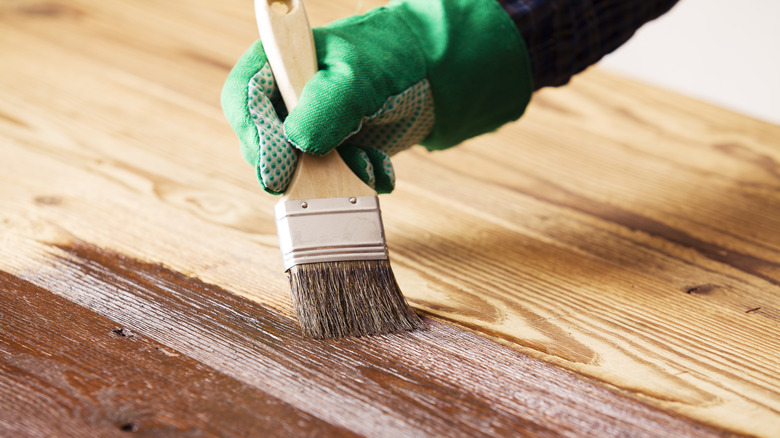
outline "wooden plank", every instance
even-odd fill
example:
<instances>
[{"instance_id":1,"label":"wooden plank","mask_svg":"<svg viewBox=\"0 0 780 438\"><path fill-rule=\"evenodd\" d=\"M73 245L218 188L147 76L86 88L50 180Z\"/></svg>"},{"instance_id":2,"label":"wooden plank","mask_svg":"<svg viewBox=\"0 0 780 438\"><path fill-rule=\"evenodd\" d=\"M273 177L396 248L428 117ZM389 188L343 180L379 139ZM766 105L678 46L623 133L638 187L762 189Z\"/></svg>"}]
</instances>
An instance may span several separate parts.
<instances>
[{"instance_id":1,"label":"wooden plank","mask_svg":"<svg viewBox=\"0 0 780 438\"><path fill-rule=\"evenodd\" d=\"M309 415L259 390L219 372L127 328L30 283L0 271L0 409L0 435L10 437L39 436L116 436L118 432L136 432L144 435L213 436L308 436L314 434L337 436L353 436L350 432Z\"/></svg>"},{"instance_id":2,"label":"wooden plank","mask_svg":"<svg viewBox=\"0 0 780 438\"><path fill-rule=\"evenodd\" d=\"M113 409L95 412L88 400L101 400L93 395L114 379L101 374L101 360L120 369L132 367L130 375L143 380L150 396L162 391L161 399L131 400L152 414L113 422L121 428L131 424L143 430L150 421L150 431L169 428L220 433L225 425L240 419L245 428L272 415L277 422L296 422L302 414L285 412L293 407L307 414L293 432L315 431L330 436L341 436L343 429L365 436L555 436L575 434L649 436L714 436L723 434L670 415L471 334L431 321L429 332L371 338L321 341L302 338L293 321L219 288L154 264L145 263L79 242L47 248L50 265L30 277L61 297L53 297L28 283L4 273L2 287L12 299L2 313L11 320L7 331L22 334L10 344L0 343L0 349L15 349L8 360L11 364L31 362L24 371L8 369L15 385L5 390L12 396L2 400L28 399L48 390L78 395L59 401L63 406L82 405L88 422L111 424ZM274 413L262 408L254 417L256 406L246 406L213 424L188 420L188 406L176 407L176 402L197 404L199 396L180 391L167 394L154 386L190 384L206 379L205 397L217 398L203 409L217 416L225 399L238 403L258 395L244 389L249 384L265 398L278 398L283 404ZM26 375L41 374L41 368L61 370L94 383L84 396L66 384L21 390ZM23 323L28 315L14 306L26 301L27 313L39 313L45 329L46 317L63 314L60 305L87 319L65 323L49 320L54 339L41 339ZM131 339L119 339L112 332L112 323L70 303L82 305L120 324L121 329L137 335ZM158 363L169 356L151 350L150 345L159 346L178 358ZM227 385L222 393L218 386L226 381L250 394L242 396ZM196 361L209 367L207 374L187 364ZM150 337L140 350L127 345ZM327 428L311 421L311 415L328 423ZM273 431L277 424L269 423L263 429ZM274 435L289 436L286 428Z\"/></svg>"},{"instance_id":3,"label":"wooden plank","mask_svg":"<svg viewBox=\"0 0 780 438\"><path fill-rule=\"evenodd\" d=\"M399 188L381 199L394 269L404 292L422 312L593 380L652 407L740 433L772 437L780 427L780 151L780 128L597 71L586 72L565 88L537 93L523 120L444 153L406 152L394 159ZM229 68L256 36L250 5L240 1L156 2L10 0L0 3L0 63L0 108L0 269L94 309L105 307L109 318L140 325L149 316L110 306L114 297L98 283L95 291L81 290L64 253L51 247L81 240L101 250L153 264L158 263L258 304L293 332L287 283L283 277L271 210L276 199L261 194L219 109L219 91ZM321 24L355 11L351 2L307 2L314 23ZM456 352L465 333L439 324L441 340L425 338L435 348ZM396 348L394 343L372 340L356 356ZM445 374L459 385L476 385L477 373L460 376L454 367ZM174 352L185 347L161 334L153 339ZM492 358L474 354L467 363L487 368ZM181 353L205 362L199 346ZM498 348L466 337L487 352ZM240 365L249 374L255 365Z\"/></svg>"},{"instance_id":4,"label":"wooden plank","mask_svg":"<svg viewBox=\"0 0 780 438\"><path fill-rule=\"evenodd\" d=\"M426 310L577 372L612 383L650 403L709 422L734 427L744 432L773 436L780 427L780 330L778 325L780 208L777 176L766 169L779 160L780 129L601 73L591 72L568 87L537 94L534 106L520 123L443 154L414 153L396 158L398 177L403 189L384 202L385 210L403 211L403 218L390 226L396 265L414 272L407 280L426 292L413 301ZM740 137L741 155L760 158L738 159L720 147L721 138ZM395 236L411 236L421 227L427 231L426 239ZM660 113L661 100L668 104L666 118ZM464 181L453 195L452 181ZM636 114L620 115L628 107Z\"/></svg>"}]
</instances>

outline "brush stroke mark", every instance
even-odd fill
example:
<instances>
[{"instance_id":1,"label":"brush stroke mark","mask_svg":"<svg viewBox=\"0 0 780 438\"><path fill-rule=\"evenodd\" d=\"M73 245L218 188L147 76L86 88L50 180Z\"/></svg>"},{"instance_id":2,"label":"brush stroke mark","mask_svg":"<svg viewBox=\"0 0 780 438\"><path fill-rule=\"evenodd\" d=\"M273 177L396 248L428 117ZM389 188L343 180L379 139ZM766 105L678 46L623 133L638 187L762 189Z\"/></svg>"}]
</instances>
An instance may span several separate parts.
<instances>
[{"instance_id":1,"label":"brush stroke mark","mask_svg":"<svg viewBox=\"0 0 780 438\"><path fill-rule=\"evenodd\" d=\"M103 332L124 328L136 334L131 338L109 334L118 342L130 344L147 338L257 389L334 426L360 434L387 435L509 436L520 431L539 436L557 436L575 429L597 435L618 430L635 437L673 430L676 436L721 436L729 434L667 413L485 339L453 327L432 322L430 331L401 335L320 341L302 338L293 320L259 303L235 296L226 290L158 264L141 261L78 241L55 245L51 260L55 273L50 268L29 274L38 284L45 283L54 292L110 318L113 322ZM143 425L130 416L121 425Z\"/></svg>"},{"instance_id":2,"label":"brush stroke mark","mask_svg":"<svg viewBox=\"0 0 780 438\"><path fill-rule=\"evenodd\" d=\"M134 432L157 436L309 436L316 434L352 436L349 431L331 425L260 391L183 355L171 354L160 344L127 328L117 328L114 322L32 283L0 270L0 395L0 436L112 436L119 432Z\"/></svg>"}]
</instances>

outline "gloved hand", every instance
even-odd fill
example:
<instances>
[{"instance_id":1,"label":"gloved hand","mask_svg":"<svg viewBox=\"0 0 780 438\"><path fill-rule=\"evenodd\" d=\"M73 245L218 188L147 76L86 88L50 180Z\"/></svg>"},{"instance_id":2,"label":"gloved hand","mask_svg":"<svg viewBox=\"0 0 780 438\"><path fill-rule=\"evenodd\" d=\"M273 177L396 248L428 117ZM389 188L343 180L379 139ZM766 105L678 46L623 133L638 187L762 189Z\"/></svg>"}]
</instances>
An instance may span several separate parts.
<instances>
[{"instance_id":1,"label":"gloved hand","mask_svg":"<svg viewBox=\"0 0 780 438\"><path fill-rule=\"evenodd\" d=\"M222 103L227 118L240 138L245 159L255 166L258 178L266 192L282 194L288 185L297 161L295 149L322 156L337 147L342 158L358 176L380 193L391 192L396 180L388 157L419 142L431 150L447 148L520 117L529 101L533 89L530 66L524 42L512 21L496 0L393 0L385 7L375 9L364 15L347 18L313 30L320 71L303 88L297 107L287 116L260 42L256 42L239 60L224 85Z\"/></svg>"}]
</instances>

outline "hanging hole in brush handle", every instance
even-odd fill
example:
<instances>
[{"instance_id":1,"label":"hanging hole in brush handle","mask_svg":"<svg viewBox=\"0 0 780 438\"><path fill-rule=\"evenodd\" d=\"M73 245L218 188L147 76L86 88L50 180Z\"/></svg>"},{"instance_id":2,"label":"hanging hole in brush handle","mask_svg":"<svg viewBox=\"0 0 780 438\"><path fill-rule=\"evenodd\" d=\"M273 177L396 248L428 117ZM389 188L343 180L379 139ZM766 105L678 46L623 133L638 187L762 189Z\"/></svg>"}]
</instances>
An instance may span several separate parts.
<instances>
[{"instance_id":1,"label":"hanging hole in brush handle","mask_svg":"<svg viewBox=\"0 0 780 438\"><path fill-rule=\"evenodd\" d=\"M292 10L294 5L292 0L270 0L268 1L271 11L279 15L285 15Z\"/></svg>"}]
</instances>

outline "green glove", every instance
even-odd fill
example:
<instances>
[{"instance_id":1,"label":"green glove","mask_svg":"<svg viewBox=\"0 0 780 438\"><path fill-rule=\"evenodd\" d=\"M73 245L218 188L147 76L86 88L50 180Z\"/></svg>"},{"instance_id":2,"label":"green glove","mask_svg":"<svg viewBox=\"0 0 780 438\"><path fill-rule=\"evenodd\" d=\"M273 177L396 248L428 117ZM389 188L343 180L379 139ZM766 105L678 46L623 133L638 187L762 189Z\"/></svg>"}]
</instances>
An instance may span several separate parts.
<instances>
[{"instance_id":1,"label":"green glove","mask_svg":"<svg viewBox=\"0 0 780 438\"><path fill-rule=\"evenodd\" d=\"M244 157L255 167L262 187L271 194L284 193L296 164L296 149L322 156L337 147L342 158L357 175L380 193L391 192L396 180L388 157L419 142L431 150L449 148L469 138L492 130L521 116L530 99L533 88L529 61L524 42L508 15L495 0L394 0L384 7L313 30L320 70L304 89L296 107L287 117L260 42L256 42L240 59L228 78L223 89L222 104L227 118L240 138Z\"/></svg>"}]
</instances>

